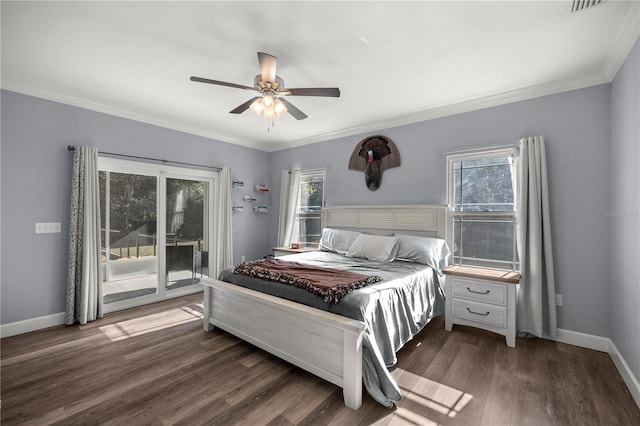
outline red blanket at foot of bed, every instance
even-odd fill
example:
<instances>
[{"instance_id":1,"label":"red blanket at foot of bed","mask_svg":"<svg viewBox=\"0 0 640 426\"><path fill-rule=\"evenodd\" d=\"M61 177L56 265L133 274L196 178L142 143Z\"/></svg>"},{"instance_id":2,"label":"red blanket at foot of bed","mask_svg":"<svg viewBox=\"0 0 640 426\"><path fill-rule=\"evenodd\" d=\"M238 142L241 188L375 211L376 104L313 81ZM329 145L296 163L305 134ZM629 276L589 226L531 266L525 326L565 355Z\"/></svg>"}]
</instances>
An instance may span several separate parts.
<instances>
[{"instance_id":1,"label":"red blanket at foot of bed","mask_svg":"<svg viewBox=\"0 0 640 426\"><path fill-rule=\"evenodd\" d=\"M267 258L259 261L242 263L234 268L234 273L270 280L292 285L323 296L326 302L337 302L352 290L378 282L383 279L378 276L369 276L348 271L311 266L296 262L285 261L275 258Z\"/></svg>"}]
</instances>

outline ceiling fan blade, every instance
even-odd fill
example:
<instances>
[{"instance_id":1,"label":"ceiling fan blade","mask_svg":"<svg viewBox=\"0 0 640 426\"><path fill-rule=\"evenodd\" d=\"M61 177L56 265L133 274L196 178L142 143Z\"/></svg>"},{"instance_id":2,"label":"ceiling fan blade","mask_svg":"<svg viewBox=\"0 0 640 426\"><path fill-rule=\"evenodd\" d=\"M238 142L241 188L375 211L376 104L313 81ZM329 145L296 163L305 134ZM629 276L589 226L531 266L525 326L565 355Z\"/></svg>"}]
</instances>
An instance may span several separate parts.
<instances>
[{"instance_id":1,"label":"ceiling fan blade","mask_svg":"<svg viewBox=\"0 0 640 426\"><path fill-rule=\"evenodd\" d=\"M235 114L240 114L247 110L250 106L255 100L261 98L258 96L254 97L230 111L230 113Z\"/></svg>"},{"instance_id":2,"label":"ceiling fan blade","mask_svg":"<svg viewBox=\"0 0 640 426\"><path fill-rule=\"evenodd\" d=\"M298 120L301 120L307 118L308 116L299 109L292 104L287 100L283 98L279 98L287 108L287 112L289 112L292 116Z\"/></svg>"},{"instance_id":3,"label":"ceiling fan blade","mask_svg":"<svg viewBox=\"0 0 640 426\"><path fill-rule=\"evenodd\" d=\"M246 86L233 83L226 82L215 80L204 78L194 76L190 76L190 80L195 82L199 82L217 85L225 86L235 88L250 90L258 90L253 87Z\"/></svg>"},{"instance_id":4,"label":"ceiling fan blade","mask_svg":"<svg viewBox=\"0 0 640 426\"><path fill-rule=\"evenodd\" d=\"M287 94L294 96L312 96L335 97L340 97L340 88L288 88L283 90L285 92L290 92Z\"/></svg>"},{"instance_id":5,"label":"ceiling fan blade","mask_svg":"<svg viewBox=\"0 0 640 426\"><path fill-rule=\"evenodd\" d=\"M258 52L258 57L260 68L260 72L263 83L264 82L276 83L276 71L277 57L263 52Z\"/></svg>"}]
</instances>

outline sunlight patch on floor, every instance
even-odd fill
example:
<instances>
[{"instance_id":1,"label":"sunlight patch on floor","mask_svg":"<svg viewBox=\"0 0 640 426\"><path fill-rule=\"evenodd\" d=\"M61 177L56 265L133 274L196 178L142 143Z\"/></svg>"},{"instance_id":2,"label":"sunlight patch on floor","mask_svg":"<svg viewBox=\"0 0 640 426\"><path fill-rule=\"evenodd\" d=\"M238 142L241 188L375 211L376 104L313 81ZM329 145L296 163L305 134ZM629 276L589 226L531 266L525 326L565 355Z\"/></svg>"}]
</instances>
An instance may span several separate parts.
<instances>
[{"instance_id":1,"label":"sunlight patch on floor","mask_svg":"<svg viewBox=\"0 0 640 426\"><path fill-rule=\"evenodd\" d=\"M401 419L401 424L412 424L418 426L434 426L438 425L438 423L410 410L403 407L399 407L393 414ZM392 425L397 422L391 421L390 424Z\"/></svg>"},{"instance_id":2,"label":"sunlight patch on floor","mask_svg":"<svg viewBox=\"0 0 640 426\"><path fill-rule=\"evenodd\" d=\"M459 414L472 399L473 395L440 383L431 380L414 374L402 369L403 383L415 383L411 386L404 386L400 383L404 399L425 408L447 416L452 418ZM431 422L428 418L421 417L422 425L426 422ZM418 413L411 413L414 418ZM411 417L406 419L413 422Z\"/></svg>"},{"instance_id":3,"label":"sunlight patch on floor","mask_svg":"<svg viewBox=\"0 0 640 426\"><path fill-rule=\"evenodd\" d=\"M154 314L119 322L115 324L106 325L99 328L102 333L113 342L133 337L142 335L194 321L201 321L203 317L202 313L188 306L184 306Z\"/></svg>"}]
</instances>

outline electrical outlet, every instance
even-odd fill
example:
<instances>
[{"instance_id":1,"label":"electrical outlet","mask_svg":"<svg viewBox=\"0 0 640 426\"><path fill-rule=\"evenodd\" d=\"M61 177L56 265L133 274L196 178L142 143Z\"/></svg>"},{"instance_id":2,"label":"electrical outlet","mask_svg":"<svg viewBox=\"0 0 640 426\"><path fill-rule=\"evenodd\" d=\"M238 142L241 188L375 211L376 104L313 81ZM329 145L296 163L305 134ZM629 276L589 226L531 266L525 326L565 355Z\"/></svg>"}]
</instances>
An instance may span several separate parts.
<instances>
[{"instance_id":1,"label":"electrical outlet","mask_svg":"<svg viewBox=\"0 0 640 426\"><path fill-rule=\"evenodd\" d=\"M557 306L562 307L563 305L563 296L560 294L555 294L556 307Z\"/></svg>"},{"instance_id":2,"label":"electrical outlet","mask_svg":"<svg viewBox=\"0 0 640 426\"><path fill-rule=\"evenodd\" d=\"M241 262L245 262L246 259L244 255L242 256L241 257Z\"/></svg>"}]
</instances>

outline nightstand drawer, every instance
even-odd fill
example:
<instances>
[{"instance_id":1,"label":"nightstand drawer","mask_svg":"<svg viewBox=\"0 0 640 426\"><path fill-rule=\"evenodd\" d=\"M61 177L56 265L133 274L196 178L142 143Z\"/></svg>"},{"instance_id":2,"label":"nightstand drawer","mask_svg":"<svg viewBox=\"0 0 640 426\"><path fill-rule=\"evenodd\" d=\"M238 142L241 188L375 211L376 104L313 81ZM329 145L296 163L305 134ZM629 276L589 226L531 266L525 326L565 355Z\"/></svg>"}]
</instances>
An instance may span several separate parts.
<instances>
[{"instance_id":1,"label":"nightstand drawer","mask_svg":"<svg viewBox=\"0 0 640 426\"><path fill-rule=\"evenodd\" d=\"M504 284L495 284L486 282L482 282L469 279L454 277L453 280L453 297L489 303L498 304L504 306L507 304L507 290Z\"/></svg>"},{"instance_id":2,"label":"nightstand drawer","mask_svg":"<svg viewBox=\"0 0 640 426\"><path fill-rule=\"evenodd\" d=\"M480 303L478 303L466 300L454 299L453 301L453 313L454 317L499 327L507 327L507 311L506 307Z\"/></svg>"}]
</instances>

